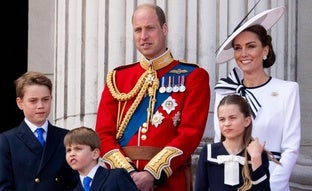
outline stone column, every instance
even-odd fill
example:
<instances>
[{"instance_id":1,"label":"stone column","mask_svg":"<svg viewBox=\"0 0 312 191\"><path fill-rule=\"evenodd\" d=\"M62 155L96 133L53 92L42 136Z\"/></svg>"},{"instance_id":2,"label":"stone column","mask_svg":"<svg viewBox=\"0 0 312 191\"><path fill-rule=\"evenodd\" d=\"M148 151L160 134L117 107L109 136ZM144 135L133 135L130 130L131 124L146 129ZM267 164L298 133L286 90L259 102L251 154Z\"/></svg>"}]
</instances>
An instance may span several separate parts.
<instances>
[{"instance_id":1,"label":"stone column","mask_svg":"<svg viewBox=\"0 0 312 191\"><path fill-rule=\"evenodd\" d=\"M55 90L55 120L56 124L68 129L71 129L83 125L94 128L96 114L99 97L103 88L105 75L107 72L107 62L105 68L105 52L107 52L107 47L105 47L105 38L107 31L105 26L107 23L106 1L97 0L87 1L70 1L58 0L56 6L56 55L55 53L56 60L54 72L54 77L56 85Z\"/></svg>"}]
</instances>

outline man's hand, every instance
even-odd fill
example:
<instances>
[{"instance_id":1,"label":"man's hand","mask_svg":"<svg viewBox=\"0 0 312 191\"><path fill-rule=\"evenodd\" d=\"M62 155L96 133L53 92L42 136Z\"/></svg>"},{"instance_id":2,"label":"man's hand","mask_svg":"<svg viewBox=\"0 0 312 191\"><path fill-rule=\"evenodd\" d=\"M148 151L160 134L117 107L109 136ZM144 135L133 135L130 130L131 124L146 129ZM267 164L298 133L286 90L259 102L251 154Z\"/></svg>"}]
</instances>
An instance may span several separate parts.
<instances>
[{"instance_id":1,"label":"man's hand","mask_svg":"<svg viewBox=\"0 0 312 191\"><path fill-rule=\"evenodd\" d=\"M149 172L145 171L140 171L142 172L134 172L130 173L131 178L132 178L135 183L137 187L140 191L153 191L154 187L154 178Z\"/></svg>"}]
</instances>

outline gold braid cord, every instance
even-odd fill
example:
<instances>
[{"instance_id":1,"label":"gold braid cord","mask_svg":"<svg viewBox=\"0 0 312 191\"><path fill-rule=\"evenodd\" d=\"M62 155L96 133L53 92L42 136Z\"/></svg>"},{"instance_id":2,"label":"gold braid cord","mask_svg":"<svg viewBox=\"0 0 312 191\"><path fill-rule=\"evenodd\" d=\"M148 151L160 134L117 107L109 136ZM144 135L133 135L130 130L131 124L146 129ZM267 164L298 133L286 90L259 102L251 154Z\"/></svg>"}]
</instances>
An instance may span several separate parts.
<instances>
[{"instance_id":1,"label":"gold braid cord","mask_svg":"<svg viewBox=\"0 0 312 191\"><path fill-rule=\"evenodd\" d=\"M158 89L159 85L159 80L158 80L156 71L150 66L148 70L143 73L134 87L129 93L120 93L115 83L115 75L116 71L114 69L113 71L108 73L107 78L107 84L110 92L114 98L121 102L122 101L126 101L134 97L135 96L137 96L134 101L125 115L125 116L117 129L116 140L120 139L122 136L131 117L141 101L145 94L148 93L149 97L150 97L149 106L147 110L148 114L147 115L147 125L152 115L153 110L154 112L154 107L156 100L155 98L156 94L156 90Z\"/></svg>"},{"instance_id":2,"label":"gold braid cord","mask_svg":"<svg viewBox=\"0 0 312 191\"><path fill-rule=\"evenodd\" d=\"M160 179L161 173L163 170L166 174L168 178L169 177L172 175L172 170L170 167L170 163L173 158L183 154L183 151L177 148L173 147L166 147L160 151L157 155L152 158L144 168L144 170L146 170L152 174L156 179Z\"/></svg>"},{"instance_id":3,"label":"gold braid cord","mask_svg":"<svg viewBox=\"0 0 312 191\"><path fill-rule=\"evenodd\" d=\"M136 170L132 167L132 166L124 156L118 149L114 149L104 155L103 158L104 162L108 163L109 164L111 168L124 168L129 172Z\"/></svg>"},{"instance_id":4,"label":"gold braid cord","mask_svg":"<svg viewBox=\"0 0 312 191\"><path fill-rule=\"evenodd\" d=\"M114 70L110 72L109 72L107 76L107 84L110 91L113 97L119 101L124 101L129 100L135 96L139 91L143 85L144 83L144 79L148 72L149 71L145 71L141 76L133 89L128 93L119 93L118 89L114 87L113 82L113 81L115 82L114 76L115 76L116 71Z\"/></svg>"}]
</instances>

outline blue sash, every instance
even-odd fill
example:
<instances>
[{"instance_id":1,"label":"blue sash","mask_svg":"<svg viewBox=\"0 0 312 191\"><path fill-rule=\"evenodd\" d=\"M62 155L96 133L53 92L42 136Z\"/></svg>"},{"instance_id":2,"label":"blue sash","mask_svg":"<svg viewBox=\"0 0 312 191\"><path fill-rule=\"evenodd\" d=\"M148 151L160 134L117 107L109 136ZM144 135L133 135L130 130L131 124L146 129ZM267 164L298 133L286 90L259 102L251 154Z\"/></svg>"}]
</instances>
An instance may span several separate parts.
<instances>
[{"instance_id":1,"label":"blue sash","mask_svg":"<svg viewBox=\"0 0 312 191\"><path fill-rule=\"evenodd\" d=\"M146 110L148 106L149 102L149 96L145 96L142 100L133 114L127 126L123 135L119 141L118 141L121 147L126 146L128 143L130 139L139 129L141 125L145 122L146 122L147 116L147 112ZM164 75L164 77L174 76L176 80L178 78L177 77L182 74L170 73L170 71L175 70L182 70L187 72L183 73L184 77L185 75L185 80L188 74L198 67L195 65L180 63ZM157 90L156 95L156 100L155 107L158 111L158 107L172 94L167 92L163 93L159 93ZM153 115L154 111L152 111Z\"/></svg>"}]
</instances>

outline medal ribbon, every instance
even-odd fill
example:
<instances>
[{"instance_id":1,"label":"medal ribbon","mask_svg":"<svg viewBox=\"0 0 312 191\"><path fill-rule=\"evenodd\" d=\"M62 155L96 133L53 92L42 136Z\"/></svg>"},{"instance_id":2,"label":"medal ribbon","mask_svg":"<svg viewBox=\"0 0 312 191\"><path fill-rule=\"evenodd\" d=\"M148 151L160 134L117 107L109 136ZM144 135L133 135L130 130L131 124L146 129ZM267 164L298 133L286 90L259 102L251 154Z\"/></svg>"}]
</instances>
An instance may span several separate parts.
<instances>
[{"instance_id":1,"label":"medal ribbon","mask_svg":"<svg viewBox=\"0 0 312 191\"><path fill-rule=\"evenodd\" d=\"M131 137L138 131L140 127L146 120L147 114L146 110L148 106L149 102L149 96L145 96L142 100L133 114L127 126L123 135L119 141L119 143L122 147L127 145ZM155 107L156 111L157 111L159 107L171 94L172 93L159 93L157 90L156 96L156 100ZM181 63L179 63L171 70L176 70L180 69L183 70L187 70L187 72L183 75L186 76L192 71L196 68L195 66ZM164 76L165 78L170 75L173 75L169 72L167 72ZM153 115L154 111L152 111Z\"/></svg>"}]
</instances>

